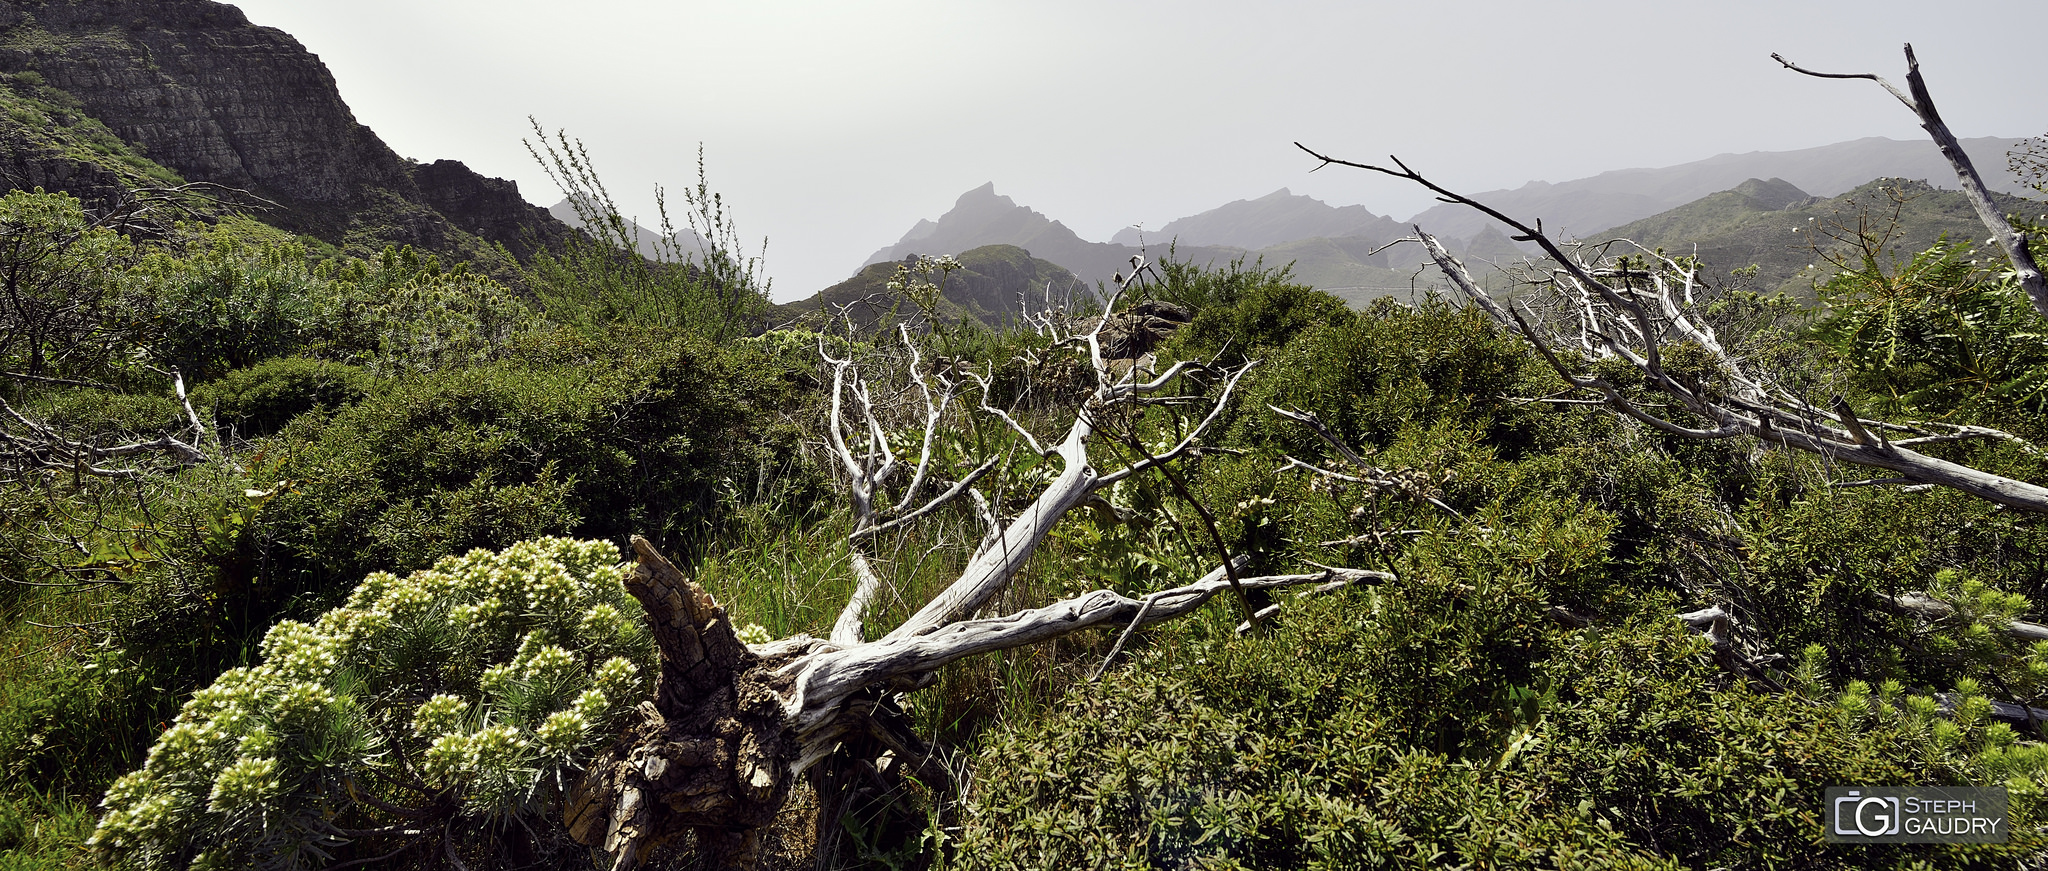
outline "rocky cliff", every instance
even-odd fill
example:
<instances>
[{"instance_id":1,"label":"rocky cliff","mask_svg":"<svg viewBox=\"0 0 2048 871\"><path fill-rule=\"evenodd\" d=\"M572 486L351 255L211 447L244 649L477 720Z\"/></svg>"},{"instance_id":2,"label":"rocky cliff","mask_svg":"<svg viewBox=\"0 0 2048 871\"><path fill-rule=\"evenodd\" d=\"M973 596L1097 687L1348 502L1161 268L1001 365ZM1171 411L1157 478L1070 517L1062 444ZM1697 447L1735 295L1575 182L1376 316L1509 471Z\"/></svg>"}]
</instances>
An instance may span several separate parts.
<instances>
[{"instance_id":1,"label":"rocky cliff","mask_svg":"<svg viewBox=\"0 0 2048 871\"><path fill-rule=\"evenodd\" d=\"M142 155L189 180L213 182L249 191L278 205L262 217L288 229L361 249L396 241L464 257L488 256L485 243L497 241L522 253L529 238L558 239L569 231L541 209L525 202L511 182L483 177L450 160L419 166L398 156L369 129L356 121L326 67L291 36L273 28L255 26L235 7L209 0L10 0L0 7L0 74L34 73L44 85L75 99L82 114L96 120Z\"/></svg>"}]
</instances>

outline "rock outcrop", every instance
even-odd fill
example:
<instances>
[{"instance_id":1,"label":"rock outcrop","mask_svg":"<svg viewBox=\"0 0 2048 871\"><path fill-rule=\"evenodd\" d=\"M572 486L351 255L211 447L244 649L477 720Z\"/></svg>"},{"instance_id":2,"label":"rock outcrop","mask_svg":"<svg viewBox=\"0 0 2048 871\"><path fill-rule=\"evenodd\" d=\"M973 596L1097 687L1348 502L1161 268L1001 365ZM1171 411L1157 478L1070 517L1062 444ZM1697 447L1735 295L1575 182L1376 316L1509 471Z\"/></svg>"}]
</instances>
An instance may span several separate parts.
<instances>
[{"instance_id":1,"label":"rock outcrop","mask_svg":"<svg viewBox=\"0 0 2048 871\"><path fill-rule=\"evenodd\" d=\"M453 160L418 166L400 157L351 114L326 66L287 33L251 24L239 9L213 0L12 0L0 8L0 73L36 72L48 86L74 96L81 108L137 151L189 180L213 182L249 191L279 206L262 217L287 229L362 248L400 242L461 256L488 254L486 243L501 243L521 253L530 239L558 239L569 231L542 209L525 203L512 182L482 177Z\"/></svg>"}]
</instances>

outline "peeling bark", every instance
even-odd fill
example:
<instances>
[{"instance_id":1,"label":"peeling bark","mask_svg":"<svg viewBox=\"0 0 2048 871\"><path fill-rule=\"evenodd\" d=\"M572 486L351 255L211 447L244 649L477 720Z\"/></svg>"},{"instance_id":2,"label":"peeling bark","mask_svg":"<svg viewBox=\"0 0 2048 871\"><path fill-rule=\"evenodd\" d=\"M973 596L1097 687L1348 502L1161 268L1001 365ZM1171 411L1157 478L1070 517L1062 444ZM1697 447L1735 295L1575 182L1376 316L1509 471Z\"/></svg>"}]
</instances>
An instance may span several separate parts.
<instances>
[{"instance_id":1,"label":"peeling bark","mask_svg":"<svg viewBox=\"0 0 2048 871\"><path fill-rule=\"evenodd\" d=\"M627 577L628 590L646 609L660 655L660 673L653 700L640 704L622 735L594 761L572 793L565 815L572 838L614 856L613 869L635 869L654 849L689 831L695 833L700 853L720 867L750 868L758 857L761 831L771 824L788 796L796 747L771 675L758 669L759 658L738 640L725 614L711 596L637 536L632 542L640 563Z\"/></svg>"}]
</instances>

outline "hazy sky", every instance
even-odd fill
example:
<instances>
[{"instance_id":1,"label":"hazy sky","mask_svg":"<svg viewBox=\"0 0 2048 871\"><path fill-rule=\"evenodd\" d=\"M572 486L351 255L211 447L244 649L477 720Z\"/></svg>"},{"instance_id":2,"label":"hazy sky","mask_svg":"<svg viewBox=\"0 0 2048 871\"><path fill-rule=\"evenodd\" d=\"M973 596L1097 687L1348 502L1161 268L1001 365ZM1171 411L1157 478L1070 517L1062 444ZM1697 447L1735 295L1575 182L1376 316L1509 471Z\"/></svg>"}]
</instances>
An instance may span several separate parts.
<instances>
[{"instance_id":1,"label":"hazy sky","mask_svg":"<svg viewBox=\"0 0 2048 871\"><path fill-rule=\"evenodd\" d=\"M1431 204L1414 189L1337 167L1317 172L1292 141L1358 160L1395 155L1452 187L1474 192L1748 151L1797 149L1867 136L1920 137L1910 114L1872 83L1812 80L1778 68L1771 51L1824 71L1877 72L1903 84L1902 42L1913 41L1940 109L1959 136L2020 136L2048 133L2037 43L2048 30L2048 4L2037 0L1916 0L1632 2L828 2L621 0L233 0L255 23L285 29L324 60L356 115L402 155L428 161L455 157L483 174L515 179L529 200L545 206L561 199L524 147L529 116L582 140L626 212L651 215L653 185L693 185L697 144L703 143L712 188L724 193L746 238L769 237L767 265L779 300L808 295L851 274L869 255L983 182L1099 242L1131 223L1150 226L1281 188L1403 219Z\"/></svg>"}]
</instances>

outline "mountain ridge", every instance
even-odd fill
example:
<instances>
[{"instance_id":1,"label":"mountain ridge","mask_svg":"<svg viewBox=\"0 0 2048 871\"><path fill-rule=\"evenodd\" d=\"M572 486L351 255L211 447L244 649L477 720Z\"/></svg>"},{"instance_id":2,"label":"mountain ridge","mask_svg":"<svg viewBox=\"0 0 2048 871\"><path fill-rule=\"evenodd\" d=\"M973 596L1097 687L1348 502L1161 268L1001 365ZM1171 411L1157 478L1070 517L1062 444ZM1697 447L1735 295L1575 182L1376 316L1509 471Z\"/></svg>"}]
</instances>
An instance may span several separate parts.
<instances>
[{"instance_id":1,"label":"mountain ridge","mask_svg":"<svg viewBox=\"0 0 2048 871\"><path fill-rule=\"evenodd\" d=\"M1172 221L1151 232L1134 226L1118 231L1110 241L1134 246L1149 238L1153 240L1168 239L1195 246L1224 246L1256 250L1308 239L1362 237L1389 240L1406 234L1405 226L1359 205L1334 207L1311 197L1294 194L1286 187L1256 199L1235 201L1204 212Z\"/></svg>"},{"instance_id":2,"label":"mountain ridge","mask_svg":"<svg viewBox=\"0 0 2048 871\"><path fill-rule=\"evenodd\" d=\"M1106 243L1084 240L1060 222L997 193L993 181L963 193L939 219L920 218L895 244L876 251L865 264L895 261L914 254L953 254L986 244L1017 245L1092 282L1126 270L1132 254L1160 255L1170 249L1177 258L1199 263L1262 258L1268 265L1294 264L1297 279L1358 304L1414 286L1414 273L1427 259L1416 246L1383 247L1419 226L1440 237L1457 256L1478 261L1513 259L1532 251L1507 239L1490 218L1466 206L1439 205L1401 222L1372 212L1362 205L1334 206L1285 188L1170 221L1155 231L1126 227ZM1472 198L1524 220L1539 220L1559 238L1595 236L1725 191L1743 188L1743 195L1782 209L1798 199L1827 199L1853 190L1875 178L1926 177L1932 187L1954 187L1953 173L1930 142L1869 137L1807 149L1729 153L1669 167L1621 169L1558 183L1532 181L1517 189L1483 192ZM2026 140L1983 137L1963 141L1980 166L1996 166L1994 190L2024 192L2024 183L2004 170L2003 154Z\"/></svg>"},{"instance_id":3,"label":"mountain ridge","mask_svg":"<svg viewBox=\"0 0 2048 871\"><path fill-rule=\"evenodd\" d=\"M1924 179L1938 189L1956 189L1955 174L1931 141L1867 137L1805 149L1730 153L1668 167L1619 169L1558 183L1532 181L1516 189L1478 192L1467 196L1523 221L1543 220L1547 231L1571 236L1588 237L1734 187L1748 179L1781 179L1816 197L1836 197L1877 178ZM2006 169L2005 154L2026 140L1979 136L1961 142L1993 191L2019 195L2028 189ZM1435 235L1467 239L1492 220L1463 205L1443 204L1428 209L1400 223L1417 224Z\"/></svg>"},{"instance_id":4,"label":"mountain ridge","mask_svg":"<svg viewBox=\"0 0 2048 871\"><path fill-rule=\"evenodd\" d=\"M189 181L210 182L246 191L275 205L260 214L269 223L365 254L387 244L405 244L486 264L501 261L496 245L521 258L535 245L565 240L570 229L519 195L515 182L481 176L454 159L422 164L400 156L367 127L357 122L325 65L288 33L254 24L237 7L209 0L104 0L92 3L11 3L0 7L0 70L20 89L46 89L129 145L133 152ZM46 150L9 160L8 188L47 186L103 198L111 179L84 161ZM0 141L30 141L24 118L0 118Z\"/></svg>"}]
</instances>

